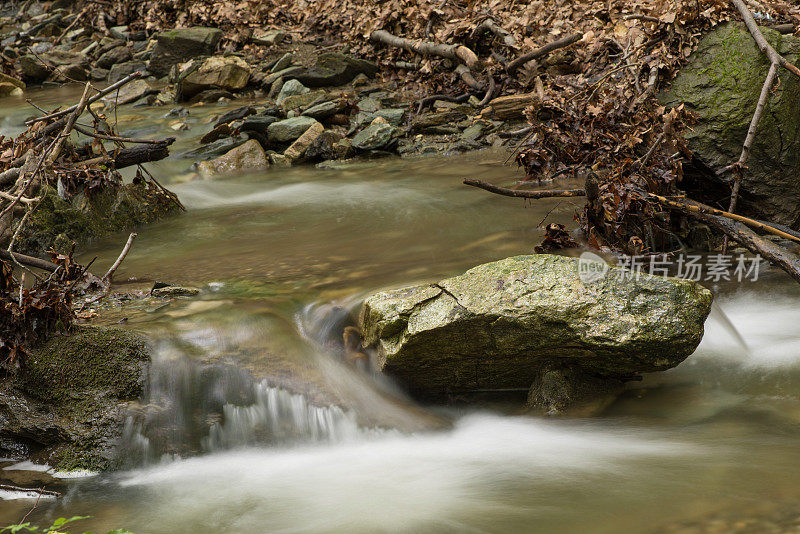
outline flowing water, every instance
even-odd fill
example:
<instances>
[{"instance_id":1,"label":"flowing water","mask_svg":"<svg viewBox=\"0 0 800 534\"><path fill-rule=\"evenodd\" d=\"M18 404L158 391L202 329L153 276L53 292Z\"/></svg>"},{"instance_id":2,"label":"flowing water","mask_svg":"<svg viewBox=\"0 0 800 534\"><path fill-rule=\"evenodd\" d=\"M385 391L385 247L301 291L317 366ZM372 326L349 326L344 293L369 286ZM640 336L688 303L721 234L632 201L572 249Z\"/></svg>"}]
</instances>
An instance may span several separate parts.
<instances>
[{"instance_id":1,"label":"flowing water","mask_svg":"<svg viewBox=\"0 0 800 534\"><path fill-rule=\"evenodd\" d=\"M117 473L61 481L63 500L41 500L27 519L42 523L60 516L92 515L80 525L97 533L122 526L137 533L352 532L661 532L793 531L800 516L800 332L800 290L780 273L763 273L760 282L716 287L718 302L699 350L679 367L636 383L600 417L585 420L520 417L505 405L466 409L416 405L384 379L355 373L340 363L328 341L353 315L360 299L373 290L435 280L483 262L529 252L541 238L541 221L571 223L581 200L543 200L530 205L460 186L467 175L508 182L517 172L502 164L506 154L492 152L410 161L391 159L319 169L282 169L207 181L190 181L189 161L176 157L207 129L206 118L225 108L208 106L190 109L191 132L182 132L172 159L152 165L153 173L179 195L189 212L143 229L115 278L127 289L149 288L155 280L201 287L200 297L159 303L145 299L100 313L103 324L121 321L151 338L155 355L147 395L132 409L123 449L127 468ZM120 120L127 135L163 135L164 110L130 110ZM0 478L31 486L56 480L44 467L0 461ZM0 493L0 525L20 520L36 500ZM117 256L124 234L93 244L83 258L105 267ZM0 133L13 133L27 111L21 107L5 110ZM33 96L47 106L75 95L50 91Z\"/></svg>"}]
</instances>

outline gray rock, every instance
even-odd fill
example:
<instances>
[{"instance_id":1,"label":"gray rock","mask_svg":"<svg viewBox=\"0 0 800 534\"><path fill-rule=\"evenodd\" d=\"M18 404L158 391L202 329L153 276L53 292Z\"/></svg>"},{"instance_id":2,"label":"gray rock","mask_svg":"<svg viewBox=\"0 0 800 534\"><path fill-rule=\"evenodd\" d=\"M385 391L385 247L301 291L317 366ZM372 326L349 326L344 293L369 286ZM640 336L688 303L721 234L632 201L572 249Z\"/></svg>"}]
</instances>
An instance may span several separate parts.
<instances>
[{"instance_id":1,"label":"gray rock","mask_svg":"<svg viewBox=\"0 0 800 534\"><path fill-rule=\"evenodd\" d=\"M23 55L18 60L18 67L22 75L23 80L29 83L40 83L46 79L51 73L43 63L39 59L32 55Z\"/></svg>"},{"instance_id":2,"label":"gray rock","mask_svg":"<svg viewBox=\"0 0 800 534\"><path fill-rule=\"evenodd\" d=\"M382 106L381 102L377 99L368 97L361 100L357 103L357 107L360 111L368 113L373 113L378 111Z\"/></svg>"},{"instance_id":3,"label":"gray rock","mask_svg":"<svg viewBox=\"0 0 800 534\"><path fill-rule=\"evenodd\" d=\"M312 91L297 80L289 80L284 83L275 102L279 105L283 103L288 97L306 94Z\"/></svg>"},{"instance_id":4,"label":"gray rock","mask_svg":"<svg viewBox=\"0 0 800 534\"><path fill-rule=\"evenodd\" d=\"M81 327L69 335L55 336L32 350L24 372L17 377L0 379L0 439L6 450L11 447L24 454L36 453L38 459L62 470L79 469L105 469L113 467L116 443L121 438L127 413L125 405L141 397L147 380L150 357L146 339L134 332L117 328Z\"/></svg>"},{"instance_id":5,"label":"gray rock","mask_svg":"<svg viewBox=\"0 0 800 534\"><path fill-rule=\"evenodd\" d=\"M96 64L97 67L107 69L111 69L112 66L132 60L131 48L123 45L114 48L104 53L97 59Z\"/></svg>"},{"instance_id":6,"label":"gray rock","mask_svg":"<svg viewBox=\"0 0 800 534\"><path fill-rule=\"evenodd\" d=\"M176 89L176 93L182 101L189 99L205 90L214 89L220 89L228 91L235 91L243 89L248 83L251 73L251 69L243 59L235 56L213 56L189 66L180 73Z\"/></svg>"},{"instance_id":7,"label":"gray rock","mask_svg":"<svg viewBox=\"0 0 800 534\"><path fill-rule=\"evenodd\" d=\"M270 71L272 73L276 73L288 68L292 65L294 58L294 53L288 52L282 56L273 66Z\"/></svg>"},{"instance_id":8,"label":"gray rock","mask_svg":"<svg viewBox=\"0 0 800 534\"><path fill-rule=\"evenodd\" d=\"M159 77L167 75L172 66L199 56L213 54L223 34L221 30L213 28L195 27L183 29L176 29L160 32L157 38L157 44L152 54L148 68L150 72Z\"/></svg>"},{"instance_id":9,"label":"gray rock","mask_svg":"<svg viewBox=\"0 0 800 534\"><path fill-rule=\"evenodd\" d=\"M354 136L352 140L352 146L357 149L364 151L381 149L387 147L395 138L397 129L386 122L374 122L372 124Z\"/></svg>"},{"instance_id":10,"label":"gray rock","mask_svg":"<svg viewBox=\"0 0 800 534\"><path fill-rule=\"evenodd\" d=\"M308 147L305 154L305 160L312 162L317 162L336 159L343 156L342 148L337 145L342 139L342 135L336 132L330 130L326 130L315 139Z\"/></svg>"},{"instance_id":11,"label":"gray rock","mask_svg":"<svg viewBox=\"0 0 800 534\"><path fill-rule=\"evenodd\" d=\"M359 74L374 76L379 70L376 64L339 53L325 53L320 55L315 66L301 70L292 76L308 87L315 87L336 86L349 83Z\"/></svg>"},{"instance_id":12,"label":"gray rock","mask_svg":"<svg viewBox=\"0 0 800 534\"><path fill-rule=\"evenodd\" d=\"M269 164L264 151L260 144L256 140L251 139L214 160L201 162L198 166L198 170L200 174L206 177L217 175L256 170L267 168Z\"/></svg>"},{"instance_id":13,"label":"gray rock","mask_svg":"<svg viewBox=\"0 0 800 534\"><path fill-rule=\"evenodd\" d=\"M387 108L385 109L381 109L372 114L372 117L381 117L385 119L388 123L398 127L402 122L405 115L406 110L402 108Z\"/></svg>"},{"instance_id":14,"label":"gray rock","mask_svg":"<svg viewBox=\"0 0 800 534\"><path fill-rule=\"evenodd\" d=\"M147 67L145 63L141 61L129 61L115 64L109 69L108 78L109 83L115 83L118 81L135 72L140 72L147 73Z\"/></svg>"},{"instance_id":15,"label":"gray rock","mask_svg":"<svg viewBox=\"0 0 800 534\"><path fill-rule=\"evenodd\" d=\"M94 81L106 81L109 75L109 71L105 69L93 68L89 74L90 79Z\"/></svg>"},{"instance_id":16,"label":"gray rock","mask_svg":"<svg viewBox=\"0 0 800 534\"><path fill-rule=\"evenodd\" d=\"M248 141L248 137L244 136L232 137L221 139L186 152L182 155L187 158L193 159L212 158L224 154L234 148L243 144Z\"/></svg>"},{"instance_id":17,"label":"gray rock","mask_svg":"<svg viewBox=\"0 0 800 534\"><path fill-rule=\"evenodd\" d=\"M683 133L689 147L705 168L687 170L682 187L700 188L709 198L729 198L734 174L729 172L717 177L714 172L729 165L738 159L770 63L759 50L744 26L738 23L720 25L704 37L684 68L672 82L671 90L660 96L661 102L671 107L682 103L698 115L698 121ZM800 135L800 78L787 74L773 88L760 122L739 194L737 213L786 225L795 229L800 228ZM789 61L796 64L800 61L800 39L763 28L763 33L772 46Z\"/></svg>"},{"instance_id":18,"label":"gray rock","mask_svg":"<svg viewBox=\"0 0 800 534\"><path fill-rule=\"evenodd\" d=\"M245 119L240 127L240 131L252 131L266 136L268 126L278 121L279 119L273 116L250 116Z\"/></svg>"},{"instance_id":19,"label":"gray rock","mask_svg":"<svg viewBox=\"0 0 800 534\"><path fill-rule=\"evenodd\" d=\"M289 35L286 31L274 29L272 30L268 30L259 34L258 33L253 37L252 42L257 45L268 46L279 44L285 40L288 39Z\"/></svg>"},{"instance_id":20,"label":"gray rock","mask_svg":"<svg viewBox=\"0 0 800 534\"><path fill-rule=\"evenodd\" d=\"M548 255L517 256L478 266L461 275L429 285L393 290L373 295L365 301L360 320L365 342L377 351L377 367L394 376L409 389L425 395L490 388L527 388L542 376L543 368L577 369L586 374L617 380L634 373L666 370L679 364L692 353L702 338L704 322L711 309L712 294L693 281L630 273L623 269L581 259Z\"/></svg>"},{"instance_id":21,"label":"gray rock","mask_svg":"<svg viewBox=\"0 0 800 534\"><path fill-rule=\"evenodd\" d=\"M312 106L305 110L302 114L306 116L312 117L318 120L323 120L343 110L343 106L341 101L326 101Z\"/></svg>"},{"instance_id":22,"label":"gray rock","mask_svg":"<svg viewBox=\"0 0 800 534\"><path fill-rule=\"evenodd\" d=\"M157 93L159 91L152 87L146 80L140 79L136 79L122 86L118 92L114 92L104 97L104 101L111 103L115 102L121 105L133 102L144 96Z\"/></svg>"},{"instance_id":23,"label":"gray rock","mask_svg":"<svg viewBox=\"0 0 800 534\"><path fill-rule=\"evenodd\" d=\"M313 125L319 122L310 117L302 116L274 122L267 127L268 140L280 143L292 142L298 138L309 128Z\"/></svg>"}]
</instances>

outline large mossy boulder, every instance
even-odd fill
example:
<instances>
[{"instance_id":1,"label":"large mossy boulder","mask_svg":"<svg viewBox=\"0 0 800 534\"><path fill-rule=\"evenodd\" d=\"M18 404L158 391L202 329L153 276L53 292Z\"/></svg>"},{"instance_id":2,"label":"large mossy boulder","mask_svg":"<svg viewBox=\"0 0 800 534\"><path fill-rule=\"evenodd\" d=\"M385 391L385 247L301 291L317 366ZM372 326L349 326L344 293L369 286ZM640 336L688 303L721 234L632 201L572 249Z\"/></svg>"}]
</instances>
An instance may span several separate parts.
<instances>
[{"instance_id":1,"label":"large mossy boulder","mask_svg":"<svg viewBox=\"0 0 800 534\"><path fill-rule=\"evenodd\" d=\"M0 379L0 455L35 459L61 469L105 469L113 466L116 446L122 434L126 415L126 403L140 398L146 384L150 356L147 341L135 332L118 328L81 327L68 334L55 336L31 350L25 366L13 376Z\"/></svg>"},{"instance_id":2,"label":"large mossy boulder","mask_svg":"<svg viewBox=\"0 0 800 534\"><path fill-rule=\"evenodd\" d=\"M157 42L148 65L148 70L156 76L164 76L168 74L172 66L200 56L207 56L213 54L223 34L222 30L214 28L198 27L177 29L160 32L157 38Z\"/></svg>"},{"instance_id":3,"label":"large mossy boulder","mask_svg":"<svg viewBox=\"0 0 800 534\"><path fill-rule=\"evenodd\" d=\"M36 255L45 253L57 239L83 243L118 232L130 230L142 225L154 222L180 210L180 208L168 194L144 183L118 184L108 184L100 191L79 194L69 199L63 199L53 190L48 190L38 207L31 215L19 238L18 250Z\"/></svg>"},{"instance_id":4,"label":"large mossy boulder","mask_svg":"<svg viewBox=\"0 0 800 534\"><path fill-rule=\"evenodd\" d=\"M517 256L472 268L464 274L432 284L377 293L365 300L360 319L365 344L376 350L378 367L398 380L405 388L422 397L489 389L527 388L555 368L575 369L583 375L618 381L637 373L666 370L679 364L692 353L702 338L704 322L711 309L711 292L692 281L631 273L620 268L596 264L602 275L587 279L578 272L584 259L547 255Z\"/></svg>"},{"instance_id":5,"label":"large mossy boulder","mask_svg":"<svg viewBox=\"0 0 800 534\"><path fill-rule=\"evenodd\" d=\"M737 23L729 23L719 27L705 36L689 60L689 64L680 71L669 90L660 96L661 102L671 107L683 103L698 115L698 122L685 130L684 135L704 172L695 178L688 171L686 188L697 188L705 198L724 198L730 195L733 173L716 177L713 171L721 169L738 160L770 63L759 50L745 27ZM800 79L781 67L778 81L773 88L759 126L741 188L738 212L800 229ZM772 46L795 65L800 57L800 39L763 28L763 33Z\"/></svg>"}]
</instances>

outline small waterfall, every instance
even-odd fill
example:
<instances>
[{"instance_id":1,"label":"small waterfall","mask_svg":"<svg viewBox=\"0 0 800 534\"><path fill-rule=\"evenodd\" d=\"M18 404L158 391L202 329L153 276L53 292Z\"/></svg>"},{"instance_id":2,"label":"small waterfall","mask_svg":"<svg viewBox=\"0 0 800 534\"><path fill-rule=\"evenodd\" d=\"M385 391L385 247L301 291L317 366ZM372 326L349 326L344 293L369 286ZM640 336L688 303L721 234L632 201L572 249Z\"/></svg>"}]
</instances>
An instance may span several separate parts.
<instances>
[{"instance_id":1,"label":"small waterfall","mask_svg":"<svg viewBox=\"0 0 800 534\"><path fill-rule=\"evenodd\" d=\"M335 406L322 407L311 405L304 396L268 385L265 380L255 385L256 402L248 406L226 404L223 409L223 422L216 422L212 425L208 437L203 440L204 449L210 452L244 446L267 443L326 442L336 442L354 439L368 432L359 427L354 415Z\"/></svg>"},{"instance_id":2,"label":"small waterfall","mask_svg":"<svg viewBox=\"0 0 800 534\"><path fill-rule=\"evenodd\" d=\"M151 369L149 390L140 404L132 406L123 431L123 437L119 452L122 463L130 467L161 462L184 456L249 446L347 441L379 432L359 427L355 414L335 406L316 406L304 396L270 384L265 380L257 383L246 370L228 365L199 365L186 358L174 358L155 363Z\"/></svg>"}]
</instances>

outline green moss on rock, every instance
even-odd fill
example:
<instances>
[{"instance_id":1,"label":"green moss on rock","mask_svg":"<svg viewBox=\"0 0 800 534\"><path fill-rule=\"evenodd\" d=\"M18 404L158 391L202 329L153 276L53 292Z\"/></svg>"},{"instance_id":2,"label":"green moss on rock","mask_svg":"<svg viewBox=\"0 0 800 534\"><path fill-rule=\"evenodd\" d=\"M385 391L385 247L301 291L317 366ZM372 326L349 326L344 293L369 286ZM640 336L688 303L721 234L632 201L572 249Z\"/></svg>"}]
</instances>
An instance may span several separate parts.
<instances>
[{"instance_id":1,"label":"green moss on rock","mask_svg":"<svg viewBox=\"0 0 800 534\"><path fill-rule=\"evenodd\" d=\"M409 389L426 395L487 388L528 388L546 364L554 362L577 366L585 373L610 377L672 368L691 354L702 339L704 322L711 308L712 293L692 281L644 275L635 278L622 269L610 266L602 278L585 284L579 275L577 258L543 255L513 257L475 267L463 274L434 284L383 292L366 299L360 319L366 344L376 347L379 367L397 378Z\"/></svg>"},{"instance_id":2,"label":"green moss on rock","mask_svg":"<svg viewBox=\"0 0 800 534\"><path fill-rule=\"evenodd\" d=\"M138 184L108 185L103 190L90 195L80 194L67 201L59 197L52 188L47 191L37 209L29 219L19 239L18 250L34 254L40 254L48 250L60 235L71 241L82 243L117 232L128 230L156 221L178 210L177 205L162 193L148 187L143 183Z\"/></svg>"},{"instance_id":3,"label":"green moss on rock","mask_svg":"<svg viewBox=\"0 0 800 534\"><path fill-rule=\"evenodd\" d=\"M728 166L738 159L769 67L769 61L759 50L743 23L728 23L720 26L704 37L684 68L679 72L670 89L659 97L663 104L673 107L683 103L698 115L698 122L683 133L689 147L703 164L715 170ZM740 193L739 212L800 229L800 79L783 69L779 70L779 81L773 88L759 126ZM796 64L800 55L800 39L790 35L783 36L774 30L762 28L765 37L774 48L791 62ZM731 174L719 178L709 175L706 180L723 195L730 191Z\"/></svg>"}]
</instances>

